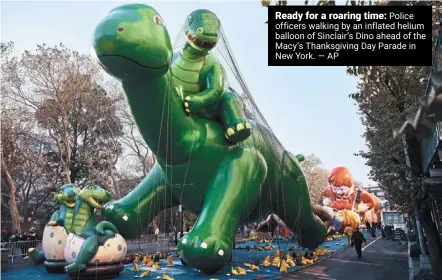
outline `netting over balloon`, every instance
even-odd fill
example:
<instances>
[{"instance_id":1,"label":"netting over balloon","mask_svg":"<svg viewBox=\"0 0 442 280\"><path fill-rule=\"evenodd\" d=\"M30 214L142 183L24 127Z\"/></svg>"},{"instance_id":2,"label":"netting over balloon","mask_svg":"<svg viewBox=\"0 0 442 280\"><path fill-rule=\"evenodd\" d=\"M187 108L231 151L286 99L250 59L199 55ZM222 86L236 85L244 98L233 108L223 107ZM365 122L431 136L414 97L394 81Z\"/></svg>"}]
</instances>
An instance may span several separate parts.
<instances>
[{"instance_id":1,"label":"netting over balloon","mask_svg":"<svg viewBox=\"0 0 442 280\"><path fill-rule=\"evenodd\" d=\"M282 198L285 195L282 186L283 182L282 178L283 174L282 170L286 168L284 162L290 154L286 152L283 146L276 137L271 128L256 104L233 53L221 24L220 31L216 45L210 52L214 55L217 60L224 68L226 79L226 88L230 88L234 91L239 94L241 100L244 107L244 112L247 118L256 123L256 128L260 133L253 133L250 137L251 141L262 143L271 151L279 170L280 174L276 176L275 184L281 185L279 191L282 191ZM188 42L187 37L187 31L189 18L187 18L176 39L173 46L174 53L178 53L185 47ZM260 213L261 219L265 219L269 213L265 213L260 209ZM278 205L273 205L277 208L291 207L288 205L282 205L282 200ZM280 229L286 227L283 222L279 219L278 227L281 223ZM280 244L278 240L278 246L287 249L288 244ZM243 224L249 224L256 221L245 220ZM299 237L303 234L298 230L296 233ZM270 198L262 197L261 200L270 200ZM286 219L285 215L280 215L282 220ZM278 217L273 213L271 216ZM258 230L262 226L257 226ZM199 23L195 25L204 25ZM302 222L299 219L299 224Z\"/></svg>"},{"instance_id":2,"label":"netting over balloon","mask_svg":"<svg viewBox=\"0 0 442 280\"><path fill-rule=\"evenodd\" d=\"M268 140L267 143L272 143L267 147L275 153L273 154L279 156L278 162L281 163L284 149L281 143L275 136L271 128L258 108L243 76L227 39L227 37L225 33L221 25L220 31L221 30L218 41L215 47L211 52L224 68L226 76L226 85L231 88L240 95L244 108L245 113L248 118L256 122L257 127L263 136ZM174 51L178 51L184 47L186 43L186 24L184 24L176 39L176 40L173 46ZM252 135L251 137L257 137Z\"/></svg>"}]
</instances>

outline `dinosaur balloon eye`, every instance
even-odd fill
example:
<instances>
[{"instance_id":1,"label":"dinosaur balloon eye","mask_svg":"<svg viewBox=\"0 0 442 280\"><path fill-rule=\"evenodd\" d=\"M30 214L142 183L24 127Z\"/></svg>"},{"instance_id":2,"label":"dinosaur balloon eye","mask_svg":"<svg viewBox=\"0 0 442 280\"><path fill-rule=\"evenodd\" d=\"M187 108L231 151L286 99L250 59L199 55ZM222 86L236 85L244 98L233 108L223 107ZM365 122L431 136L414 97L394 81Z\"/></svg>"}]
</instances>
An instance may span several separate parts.
<instances>
[{"instance_id":1,"label":"dinosaur balloon eye","mask_svg":"<svg viewBox=\"0 0 442 280\"><path fill-rule=\"evenodd\" d=\"M92 186L90 186L89 189L92 190L95 188Z\"/></svg>"},{"instance_id":2,"label":"dinosaur balloon eye","mask_svg":"<svg viewBox=\"0 0 442 280\"><path fill-rule=\"evenodd\" d=\"M163 21L159 15L154 15L153 18L153 22L158 25L164 26L164 22Z\"/></svg>"}]
</instances>

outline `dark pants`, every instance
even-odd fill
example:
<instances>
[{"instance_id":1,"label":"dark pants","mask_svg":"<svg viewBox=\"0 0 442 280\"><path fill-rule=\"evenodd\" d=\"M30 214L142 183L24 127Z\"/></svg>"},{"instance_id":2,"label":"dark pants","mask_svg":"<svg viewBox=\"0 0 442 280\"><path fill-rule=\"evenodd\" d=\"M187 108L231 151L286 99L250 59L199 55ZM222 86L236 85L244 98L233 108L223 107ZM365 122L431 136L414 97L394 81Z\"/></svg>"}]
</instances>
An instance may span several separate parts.
<instances>
[{"instance_id":1,"label":"dark pants","mask_svg":"<svg viewBox=\"0 0 442 280\"><path fill-rule=\"evenodd\" d=\"M362 256L362 250L361 252L362 246L362 242L361 242L357 240L354 243L355 248L358 258L361 258Z\"/></svg>"}]
</instances>

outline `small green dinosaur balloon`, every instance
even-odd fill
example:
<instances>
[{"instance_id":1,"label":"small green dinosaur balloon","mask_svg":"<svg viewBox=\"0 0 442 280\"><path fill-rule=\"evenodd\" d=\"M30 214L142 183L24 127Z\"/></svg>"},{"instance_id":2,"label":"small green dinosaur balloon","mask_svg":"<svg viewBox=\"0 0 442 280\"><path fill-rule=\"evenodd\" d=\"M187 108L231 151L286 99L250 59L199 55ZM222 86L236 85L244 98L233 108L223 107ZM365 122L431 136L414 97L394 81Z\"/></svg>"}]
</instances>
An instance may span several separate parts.
<instances>
[{"instance_id":1,"label":"small green dinosaur balloon","mask_svg":"<svg viewBox=\"0 0 442 280\"><path fill-rule=\"evenodd\" d=\"M76 201L73 215L72 230L73 233L85 239L80 251L73 262L65 267L65 271L69 273L81 271L87 268L88 263L96 254L100 245L103 245L106 240L115 236L118 231L114 225L107 221L103 221L97 224L95 217L95 210L101 210L106 202L110 201L111 196L110 192L106 191L102 187L95 185L90 185L83 188L80 192Z\"/></svg>"},{"instance_id":2,"label":"small green dinosaur balloon","mask_svg":"<svg viewBox=\"0 0 442 280\"><path fill-rule=\"evenodd\" d=\"M59 204L59 209L53 213L47 226L64 226L66 233L70 232L72 224L73 209L76 201L79 190L75 184L65 184L58 190L54 196L54 200ZM34 248L29 248L28 252L31 259L34 263L42 263L45 259L44 251L43 253ZM51 245L45 243L43 247ZM52 244L55 246L58 244ZM56 241L54 240L53 242L58 242Z\"/></svg>"},{"instance_id":3,"label":"small green dinosaur balloon","mask_svg":"<svg viewBox=\"0 0 442 280\"><path fill-rule=\"evenodd\" d=\"M51 218L49 224L52 225L63 225L68 233L71 232L73 212L73 209L80 189L73 184L67 184L62 186L59 191L55 194L54 199L60 206L58 217L54 214Z\"/></svg>"},{"instance_id":4,"label":"small green dinosaur balloon","mask_svg":"<svg viewBox=\"0 0 442 280\"><path fill-rule=\"evenodd\" d=\"M172 81L173 85L184 99L184 108L186 112L200 116L204 116L212 119L219 120L223 123L225 130L225 136L230 142L235 143L241 142L247 139L251 134L251 126L244 114L243 105L238 94L232 89L226 89L226 77L225 72L222 66L216 59L211 52L218 42L221 35L221 23L215 14L208 10L200 9L192 12L187 18L183 28L186 38L186 42L182 49L180 49L174 53L171 70Z\"/></svg>"}]
</instances>

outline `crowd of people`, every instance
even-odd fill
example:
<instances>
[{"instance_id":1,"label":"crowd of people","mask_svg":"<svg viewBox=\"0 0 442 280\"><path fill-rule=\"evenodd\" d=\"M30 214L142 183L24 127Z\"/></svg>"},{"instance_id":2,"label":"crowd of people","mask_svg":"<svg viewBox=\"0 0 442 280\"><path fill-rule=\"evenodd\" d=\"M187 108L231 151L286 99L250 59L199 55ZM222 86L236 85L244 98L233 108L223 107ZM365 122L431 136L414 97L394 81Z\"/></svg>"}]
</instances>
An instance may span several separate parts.
<instances>
[{"instance_id":1,"label":"crowd of people","mask_svg":"<svg viewBox=\"0 0 442 280\"><path fill-rule=\"evenodd\" d=\"M4 228L2 229L1 238L1 242L14 242L23 241L38 240L38 234L37 229L33 228L28 232L23 230L20 234L17 230L15 230L11 233L8 229Z\"/></svg>"},{"instance_id":2,"label":"crowd of people","mask_svg":"<svg viewBox=\"0 0 442 280\"><path fill-rule=\"evenodd\" d=\"M34 228L29 231L30 232L24 231L23 230L20 234L16 229L12 232L5 228L3 228L1 232L1 242L6 244L1 247L10 247L10 243L13 242L18 242L16 246L13 248L23 255L23 258L27 258L27 254L29 247L30 249L33 245L29 242L19 242L22 241L30 241L39 240L41 239L36 229Z\"/></svg>"}]
</instances>

